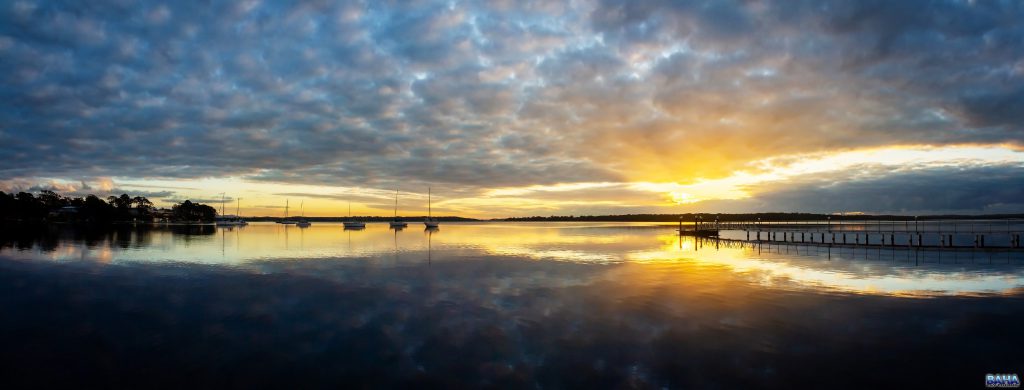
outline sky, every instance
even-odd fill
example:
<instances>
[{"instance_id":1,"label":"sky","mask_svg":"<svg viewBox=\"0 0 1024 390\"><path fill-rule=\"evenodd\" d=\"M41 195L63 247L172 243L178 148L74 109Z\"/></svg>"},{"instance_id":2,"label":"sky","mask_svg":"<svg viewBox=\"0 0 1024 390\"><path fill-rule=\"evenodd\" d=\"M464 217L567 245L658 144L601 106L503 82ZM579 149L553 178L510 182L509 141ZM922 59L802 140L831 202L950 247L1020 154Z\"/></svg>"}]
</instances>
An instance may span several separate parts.
<instances>
[{"instance_id":1,"label":"sky","mask_svg":"<svg viewBox=\"0 0 1024 390\"><path fill-rule=\"evenodd\" d=\"M1024 1L586 1L179 1L0 1L0 191L36 191L48 189L75 196L125 193L147 196L161 207L185 200L234 203L244 215L283 215L286 201L292 214L324 216L356 215L391 215L397 190L400 215L425 214L430 187L435 214L485 218L538 215L775 211L892 213L899 214L1024 212Z\"/></svg>"}]
</instances>

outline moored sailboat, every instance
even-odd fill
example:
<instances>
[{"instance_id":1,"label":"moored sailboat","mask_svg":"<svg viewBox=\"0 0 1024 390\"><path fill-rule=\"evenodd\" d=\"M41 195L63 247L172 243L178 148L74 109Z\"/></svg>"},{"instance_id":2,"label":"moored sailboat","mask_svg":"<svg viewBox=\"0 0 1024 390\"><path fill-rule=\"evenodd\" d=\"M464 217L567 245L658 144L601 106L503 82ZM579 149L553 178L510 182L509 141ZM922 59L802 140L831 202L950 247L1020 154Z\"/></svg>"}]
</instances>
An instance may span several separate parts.
<instances>
[{"instance_id":1,"label":"moored sailboat","mask_svg":"<svg viewBox=\"0 0 1024 390\"><path fill-rule=\"evenodd\" d=\"M221 212L219 216L217 216L215 222L216 226L242 226L247 225L247 222L241 219L238 211L240 207L236 207L236 215L225 215L225 197L226 193L222 193L222 202ZM238 201L240 206L240 198Z\"/></svg>"},{"instance_id":2,"label":"moored sailboat","mask_svg":"<svg viewBox=\"0 0 1024 390\"><path fill-rule=\"evenodd\" d=\"M349 229L354 229L365 228L365 223L363 222L352 219L351 210L351 202L349 202L349 220L343 222L344 228Z\"/></svg>"},{"instance_id":3,"label":"moored sailboat","mask_svg":"<svg viewBox=\"0 0 1024 390\"><path fill-rule=\"evenodd\" d=\"M389 222L390 227L395 228L402 228L407 227L408 224L402 220L397 216L398 200L398 191L396 188L395 203L394 212L394 216L393 220Z\"/></svg>"},{"instance_id":4,"label":"moored sailboat","mask_svg":"<svg viewBox=\"0 0 1024 390\"><path fill-rule=\"evenodd\" d=\"M304 202L303 200L300 204L300 219L295 222L296 226L301 227L308 227L312 224L309 221L304 218Z\"/></svg>"},{"instance_id":5,"label":"moored sailboat","mask_svg":"<svg viewBox=\"0 0 1024 390\"><path fill-rule=\"evenodd\" d=\"M286 199L286 205L285 209L284 218L281 220L277 221L277 223L282 224L295 224L296 222L288 219L289 200Z\"/></svg>"},{"instance_id":6,"label":"moored sailboat","mask_svg":"<svg viewBox=\"0 0 1024 390\"><path fill-rule=\"evenodd\" d=\"M439 221L433 218L432 215L431 194L429 186L428 188L428 217L424 221L424 223L427 228L439 228Z\"/></svg>"}]
</instances>

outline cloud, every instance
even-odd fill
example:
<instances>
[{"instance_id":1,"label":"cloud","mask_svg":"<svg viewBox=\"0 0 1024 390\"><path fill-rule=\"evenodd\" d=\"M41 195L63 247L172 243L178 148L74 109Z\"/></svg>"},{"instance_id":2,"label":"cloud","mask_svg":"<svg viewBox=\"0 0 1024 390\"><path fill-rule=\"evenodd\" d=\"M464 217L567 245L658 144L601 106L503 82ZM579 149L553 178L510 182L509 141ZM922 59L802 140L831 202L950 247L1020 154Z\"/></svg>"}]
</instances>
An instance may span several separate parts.
<instances>
[{"instance_id":1,"label":"cloud","mask_svg":"<svg viewBox=\"0 0 1024 390\"><path fill-rule=\"evenodd\" d=\"M1024 85L1013 91L1004 92L992 91L961 97L961 102L965 117L969 123L979 127L1000 126L1008 127L1018 133L1022 133L1020 125L1024 120L1024 95Z\"/></svg>"},{"instance_id":2,"label":"cloud","mask_svg":"<svg viewBox=\"0 0 1024 390\"><path fill-rule=\"evenodd\" d=\"M241 180L375 188L443 186L458 196L476 196L492 188L580 182L689 181L727 176L753 162L776 156L908 144L1003 144L1022 147L1024 72L1024 7L1014 2L919 1L828 2L736 1L622 3L615 1L547 2L267 2L159 3L127 1L100 7L74 2L37 2L25 0L0 5L0 135L0 180L96 177L136 179L190 179L232 177Z\"/></svg>"},{"instance_id":3,"label":"cloud","mask_svg":"<svg viewBox=\"0 0 1024 390\"><path fill-rule=\"evenodd\" d=\"M893 172L871 172L868 177L857 180L847 180L843 177L821 178L807 178L762 189L755 197L759 203L770 205L777 210L803 210L821 212L857 211L872 213L896 212L905 214L912 213L978 213L1020 212L1024 207L1024 184L1017 179L1024 171L1024 164L1004 164L991 166L945 167L917 169Z\"/></svg>"},{"instance_id":4,"label":"cloud","mask_svg":"<svg viewBox=\"0 0 1024 390\"><path fill-rule=\"evenodd\" d=\"M1017 184L1015 178L1024 175L1024 162L1007 161L1003 156L991 155L989 160L967 159L951 163L935 161L920 152L896 151L870 153L859 156L831 156L820 160L806 159L788 163L780 161L775 169L742 173L735 177L692 185L668 183L607 182L504 188L494 189L478 197L454 202L499 215L679 213L684 212L723 212L727 213L800 211L821 213L848 212L914 214L962 214L1017 213L1024 209L1024 185ZM896 161L886 154L902 155Z\"/></svg>"},{"instance_id":5,"label":"cloud","mask_svg":"<svg viewBox=\"0 0 1024 390\"><path fill-rule=\"evenodd\" d=\"M175 196L166 198L160 200L169 205L181 203L187 200L193 202L191 203L196 203L214 205L219 208L222 202L221 198L214 198L192 197L184 197ZM225 198L223 201L225 204L229 205L235 201L231 198Z\"/></svg>"},{"instance_id":6,"label":"cloud","mask_svg":"<svg viewBox=\"0 0 1024 390\"><path fill-rule=\"evenodd\" d=\"M36 193L43 191L52 191L65 196L74 198L78 197L82 198L92 195L105 199L110 196L118 196L122 194L127 194L133 197L141 196L156 202L164 201L169 202L177 196L176 192L162 188L154 189L138 189L148 187L129 184L125 186L114 182L111 178L102 177L76 181L66 181L53 179L49 180L0 180L0 191L11 193L25 192Z\"/></svg>"}]
</instances>

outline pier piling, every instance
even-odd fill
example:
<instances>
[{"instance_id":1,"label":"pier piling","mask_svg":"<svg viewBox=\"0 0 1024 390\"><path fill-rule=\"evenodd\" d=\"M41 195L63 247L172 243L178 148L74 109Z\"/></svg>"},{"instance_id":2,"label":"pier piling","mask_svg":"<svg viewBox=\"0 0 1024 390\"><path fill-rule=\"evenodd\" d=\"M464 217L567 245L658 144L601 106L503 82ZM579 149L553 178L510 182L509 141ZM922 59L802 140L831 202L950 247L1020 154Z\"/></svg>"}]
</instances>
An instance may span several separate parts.
<instances>
[{"instance_id":1,"label":"pier piling","mask_svg":"<svg viewBox=\"0 0 1024 390\"><path fill-rule=\"evenodd\" d=\"M987 250L1018 250L1024 248L1021 244L1021 236L1024 231L1019 222L999 221L973 221L969 223L943 222L914 218L914 225L910 226L910 218L902 219L902 225L897 221L876 220L872 221L855 221L839 220L834 227L830 218L823 221L781 221L723 222L719 220L705 223L699 215L693 228L696 235L717 236L719 232L744 230L743 235L733 235L731 240L764 243L774 243L862 247L901 247L910 249L947 248L956 249L975 248ZM973 242L954 237L959 234L973 234ZM878 235L878 241L872 239L873 233ZM994 239L986 237L993 235L998 238ZM898 242L897 233L903 241ZM931 237L927 243L924 237ZM848 236L853 233L853 240ZM680 231L683 227L680 220Z\"/></svg>"}]
</instances>

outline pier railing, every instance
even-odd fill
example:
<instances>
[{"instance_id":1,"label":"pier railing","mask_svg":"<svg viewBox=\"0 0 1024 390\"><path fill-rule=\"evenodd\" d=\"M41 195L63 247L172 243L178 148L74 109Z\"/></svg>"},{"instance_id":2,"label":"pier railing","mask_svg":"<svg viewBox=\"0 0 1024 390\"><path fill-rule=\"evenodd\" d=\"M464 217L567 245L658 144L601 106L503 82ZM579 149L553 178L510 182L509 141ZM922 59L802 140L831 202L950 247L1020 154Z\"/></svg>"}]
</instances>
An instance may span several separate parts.
<instances>
[{"instance_id":1,"label":"pier railing","mask_svg":"<svg viewBox=\"0 0 1024 390\"><path fill-rule=\"evenodd\" d=\"M764 221L704 221L699 219L690 225L680 222L679 234L756 242L786 242L793 243L880 246L956 247L1024 249L1020 239L1024 232L1024 220L1009 219L1001 220L862 220Z\"/></svg>"}]
</instances>

